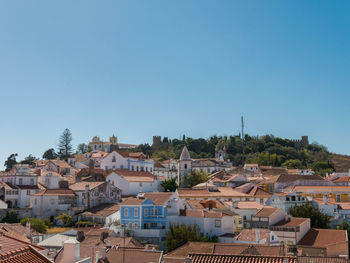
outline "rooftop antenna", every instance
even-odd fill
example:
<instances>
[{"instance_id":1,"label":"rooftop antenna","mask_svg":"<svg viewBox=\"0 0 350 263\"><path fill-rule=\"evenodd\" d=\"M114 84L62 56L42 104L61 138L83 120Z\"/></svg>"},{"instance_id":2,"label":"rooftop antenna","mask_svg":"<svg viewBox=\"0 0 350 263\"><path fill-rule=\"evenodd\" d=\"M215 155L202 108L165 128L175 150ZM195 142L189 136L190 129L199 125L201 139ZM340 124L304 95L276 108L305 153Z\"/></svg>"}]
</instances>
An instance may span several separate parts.
<instances>
[{"instance_id":1,"label":"rooftop antenna","mask_svg":"<svg viewBox=\"0 0 350 263\"><path fill-rule=\"evenodd\" d=\"M242 115L241 118L241 122L242 136L241 141L242 139L242 166L244 163L244 119Z\"/></svg>"}]
</instances>

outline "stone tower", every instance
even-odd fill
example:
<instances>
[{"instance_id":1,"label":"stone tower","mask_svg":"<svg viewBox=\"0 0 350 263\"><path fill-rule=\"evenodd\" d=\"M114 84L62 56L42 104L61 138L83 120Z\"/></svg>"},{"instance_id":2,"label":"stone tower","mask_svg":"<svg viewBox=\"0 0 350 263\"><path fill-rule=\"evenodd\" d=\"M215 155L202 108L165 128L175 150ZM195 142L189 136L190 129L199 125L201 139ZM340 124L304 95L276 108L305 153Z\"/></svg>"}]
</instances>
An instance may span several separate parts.
<instances>
[{"instance_id":1,"label":"stone tower","mask_svg":"<svg viewBox=\"0 0 350 263\"><path fill-rule=\"evenodd\" d=\"M156 149L160 147L162 143L161 140L161 136L153 136L153 141L152 148L155 149Z\"/></svg>"},{"instance_id":2,"label":"stone tower","mask_svg":"<svg viewBox=\"0 0 350 263\"><path fill-rule=\"evenodd\" d=\"M191 172L192 168L192 161L188 150L186 146L185 145L180 156L180 158L178 164L178 185L180 182L181 177L186 176Z\"/></svg>"}]
</instances>

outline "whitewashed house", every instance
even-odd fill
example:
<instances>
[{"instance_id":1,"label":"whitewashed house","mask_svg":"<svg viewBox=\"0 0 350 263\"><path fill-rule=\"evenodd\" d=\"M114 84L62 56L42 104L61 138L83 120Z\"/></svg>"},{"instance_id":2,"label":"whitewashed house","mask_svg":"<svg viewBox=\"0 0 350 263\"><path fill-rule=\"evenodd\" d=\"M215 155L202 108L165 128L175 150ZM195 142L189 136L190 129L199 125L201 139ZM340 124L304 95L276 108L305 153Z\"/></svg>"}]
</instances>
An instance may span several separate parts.
<instances>
[{"instance_id":1,"label":"whitewashed house","mask_svg":"<svg viewBox=\"0 0 350 263\"><path fill-rule=\"evenodd\" d=\"M100 168L107 170L124 169L132 171L144 171L152 173L154 169L154 161L151 159L147 159L143 153L131 153L118 151L114 151L102 158L100 162Z\"/></svg>"},{"instance_id":2,"label":"whitewashed house","mask_svg":"<svg viewBox=\"0 0 350 263\"><path fill-rule=\"evenodd\" d=\"M6 172L0 172L0 199L7 203L10 209L11 207L19 208L24 208L29 206L30 202L30 196L36 193L40 190L37 183L38 174L26 164L16 164L10 171Z\"/></svg>"},{"instance_id":3,"label":"whitewashed house","mask_svg":"<svg viewBox=\"0 0 350 263\"><path fill-rule=\"evenodd\" d=\"M106 180L115 186L122 190L122 196L136 195L141 192L145 193L148 192L155 192L163 190L160 184L164 179L163 177L156 176L148 172L141 172L125 170L116 170L111 172L107 175Z\"/></svg>"}]
</instances>

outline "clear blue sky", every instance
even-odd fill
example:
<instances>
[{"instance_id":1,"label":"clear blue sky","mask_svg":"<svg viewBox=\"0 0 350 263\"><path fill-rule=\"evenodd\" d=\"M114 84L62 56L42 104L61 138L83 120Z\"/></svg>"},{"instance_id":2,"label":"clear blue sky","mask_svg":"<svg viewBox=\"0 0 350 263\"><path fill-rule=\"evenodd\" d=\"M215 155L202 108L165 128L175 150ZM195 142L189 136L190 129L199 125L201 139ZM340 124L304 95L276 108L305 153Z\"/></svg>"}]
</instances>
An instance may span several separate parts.
<instances>
[{"instance_id":1,"label":"clear blue sky","mask_svg":"<svg viewBox=\"0 0 350 263\"><path fill-rule=\"evenodd\" d=\"M349 123L350 105L350 30L350 1L301 0L297 1L234 1L176 0L74 1L23 1L0 1L0 167L10 153L17 152L22 158L30 153L39 158L47 148L56 147L59 136L66 126L71 129L75 144L87 142L96 134L105 139L114 132L121 142L138 144L151 141L153 135L176 137L182 134L193 137L208 137L213 134L226 135L240 132L240 115L245 115L247 133L254 135L271 134L288 138L298 138L302 135L309 135L310 141L316 141L327 146L333 152L350 154Z\"/></svg>"}]
</instances>

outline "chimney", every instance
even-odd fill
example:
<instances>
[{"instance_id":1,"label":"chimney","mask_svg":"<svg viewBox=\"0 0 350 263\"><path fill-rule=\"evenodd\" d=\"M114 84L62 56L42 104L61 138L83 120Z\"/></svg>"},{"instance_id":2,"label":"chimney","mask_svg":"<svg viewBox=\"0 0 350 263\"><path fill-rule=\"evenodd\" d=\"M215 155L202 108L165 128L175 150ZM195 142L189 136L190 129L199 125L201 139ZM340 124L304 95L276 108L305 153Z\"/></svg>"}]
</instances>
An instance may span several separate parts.
<instances>
[{"instance_id":1,"label":"chimney","mask_svg":"<svg viewBox=\"0 0 350 263\"><path fill-rule=\"evenodd\" d=\"M107 247L103 248L102 249L102 253L101 257L104 261L106 258L106 253Z\"/></svg>"},{"instance_id":2,"label":"chimney","mask_svg":"<svg viewBox=\"0 0 350 263\"><path fill-rule=\"evenodd\" d=\"M256 234L256 242L259 243L260 237L260 233L259 229L257 229L255 230Z\"/></svg>"},{"instance_id":3,"label":"chimney","mask_svg":"<svg viewBox=\"0 0 350 263\"><path fill-rule=\"evenodd\" d=\"M31 227L29 219L26 224L26 236L29 240L31 237Z\"/></svg>"},{"instance_id":4,"label":"chimney","mask_svg":"<svg viewBox=\"0 0 350 263\"><path fill-rule=\"evenodd\" d=\"M85 196L87 203L87 208L90 208L90 200L89 189L89 185L85 185Z\"/></svg>"},{"instance_id":5,"label":"chimney","mask_svg":"<svg viewBox=\"0 0 350 263\"><path fill-rule=\"evenodd\" d=\"M103 243L105 240L106 239L107 239L109 235L109 233L107 232L102 232L100 235L100 239Z\"/></svg>"},{"instance_id":6,"label":"chimney","mask_svg":"<svg viewBox=\"0 0 350 263\"><path fill-rule=\"evenodd\" d=\"M62 262L69 263L74 263L80 260L80 242L79 242L75 239L68 239L70 240L66 240L63 245L63 253Z\"/></svg>"},{"instance_id":7,"label":"chimney","mask_svg":"<svg viewBox=\"0 0 350 263\"><path fill-rule=\"evenodd\" d=\"M81 231L77 231L77 236L76 237L77 241L81 242L85 239L84 232L80 230Z\"/></svg>"}]
</instances>

